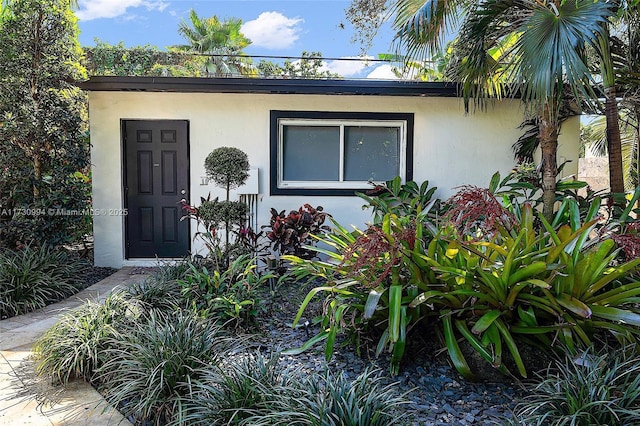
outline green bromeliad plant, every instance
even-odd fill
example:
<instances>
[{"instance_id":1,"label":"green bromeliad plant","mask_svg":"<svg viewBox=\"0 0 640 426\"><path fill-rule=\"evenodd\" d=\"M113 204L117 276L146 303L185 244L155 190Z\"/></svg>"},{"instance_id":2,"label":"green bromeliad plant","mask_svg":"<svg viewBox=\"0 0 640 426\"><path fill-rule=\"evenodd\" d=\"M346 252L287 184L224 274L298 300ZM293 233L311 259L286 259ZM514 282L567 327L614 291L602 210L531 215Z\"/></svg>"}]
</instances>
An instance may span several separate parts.
<instances>
[{"instance_id":1,"label":"green bromeliad plant","mask_svg":"<svg viewBox=\"0 0 640 426\"><path fill-rule=\"evenodd\" d=\"M517 374L527 377L526 361L521 354L522 345L535 345L546 351L564 348L574 352L593 343L595 336L608 331L621 342L637 341L640 334L640 281L630 278L640 263L640 259L621 261L616 243L608 232L598 232L600 199L596 197L587 210L572 198L565 199L552 223L547 222L529 203L512 202L508 209L498 202L492 191L465 186L447 204L447 211L435 222L433 213L418 207L415 214L400 216L392 209L381 216L381 220L364 231L349 231L335 223L333 233L319 239L332 249L320 250L329 260L307 261L291 257L297 277L312 276L323 280L324 284L311 290L302 304L294 322L299 321L308 304L318 294L325 294L325 309L320 319L320 332L294 353L324 340L326 357L331 358L337 335L344 333L358 346L360 334L368 328L382 327L377 349L378 355L387 348L391 354L391 370L397 372L412 329L422 322L437 321L450 359L459 372L469 379L474 377L460 346L462 340L485 360L505 374L512 374L505 365L506 355L514 361Z\"/></svg>"},{"instance_id":2,"label":"green bromeliad plant","mask_svg":"<svg viewBox=\"0 0 640 426\"><path fill-rule=\"evenodd\" d=\"M531 207L525 204L523 211L523 222L517 227L489 241L478 240L458 241L439 237L433 240L426 256L422 256L423 268L431 267L433 281L441 286L422 293L411 302L410 307L428 303L439 313L442 323L442 330L450 358L460 373L469 378L473 376L458 342L461 337L484 359L503 372L507 373L503 360L504 351L508 351L515 362L519 374L526 378L527 372L519 349L523 343L534 344L547 351L561 346L575 352L579 346L591 345L595 334L601 331L611 331L620 341L634 341L640 334L640 314L635 303L640 292L640 281L619 285L619 279L640 265L640 258L611 267L617 253L614 242L610 239L588 238L598 220L592 220L574 229L569 225L562 225L557 231L541 217L546 232L532 231L534 214Z\"/></svg>"},{"instance_id":3,"label":"green bromeliad plant","mask_svg":"<svg viewBox=\"0 0 640 426\"><path fill-rule=\"evenodd\" d=\"M313 277L322 280L324 284L311 290L301 305L293 324L297 324L311 300L318 294L322 293L326 295L323 314L320 320L321 331L300 348L288 351L289 355L299 353L321 341L325 341L325 357L331 360L337 336L346 332L359 351L360 337L370 324L383 325L382 333L375 352L379 355L386 350L391 354L391 371L397 373L404 354L409 330L424 317L427 310L425 306L411 307L410 303L420 292L429 289L421 278L422 272L412 260L414 251L422 253L423 238L434 230L429 219L433 202L423 210L418 198L424 199L425 190L414 195L415 201L407 199L402 203L383 203L381 211L388 211L381 216L380 224L371 226L365 231L355 229L352 233L334 221L331 234L316 237L327 249L315 248L316 251L326 256L328 260L306 260L293 256L284 256L293 265L292 272L298 279ZM412 213L401 216L388 212L399 210Z\"/></svg>"}]
</instances>

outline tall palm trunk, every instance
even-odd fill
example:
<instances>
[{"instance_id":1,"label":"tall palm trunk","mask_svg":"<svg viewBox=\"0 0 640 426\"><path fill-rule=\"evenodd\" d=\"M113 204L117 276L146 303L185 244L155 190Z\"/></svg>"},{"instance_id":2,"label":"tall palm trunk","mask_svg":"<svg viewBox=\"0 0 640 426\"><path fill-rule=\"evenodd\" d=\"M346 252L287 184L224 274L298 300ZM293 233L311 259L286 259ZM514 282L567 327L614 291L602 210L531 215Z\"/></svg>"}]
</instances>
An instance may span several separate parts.
<instances>
[{"instance_id":1,"label":"tall palm trunk","mask_svg":"<svg viewBox=\"0 0 640 426\"><path fill-rule=\"evenodd\" d=\"M622 156L621 137L618 116L619 116L616 95L615 87L607 87L604 89L605 95L605 104L606 132L609 166L610 188L612 193L624 193L623 167Z\"/></svg>"},{"instance_id":2,"label":"tall palm trunk","mask_svg":"<svg viewBox=\"0 0 640 426\"><path fill-rule=\"evenodd\" d=\"M602 77L605 99L606 134L609 163L610 189L612 193L624 193L624 186L621 141L615 83L615 74L612 55L611 54L608 25L604 27L604 36L598 37L598 42L600 50L600 69Z\"/></svg>"},{"instance_id":3,"label":"tall palm trunk","mask_svg":"<svg viewBox=\"0 0 640 426\"><path fill-rule=\"evenodd\" d=\"M558 173L557 160L557 154L559 127L558 121L554 119L548 104L545 104L540 113L539 120L539 139L541 151L542 183L543 195L542 194L543 206L543 216L549 221L553 220L555 199L556 179Z\"/></svg>"}]
</instances>

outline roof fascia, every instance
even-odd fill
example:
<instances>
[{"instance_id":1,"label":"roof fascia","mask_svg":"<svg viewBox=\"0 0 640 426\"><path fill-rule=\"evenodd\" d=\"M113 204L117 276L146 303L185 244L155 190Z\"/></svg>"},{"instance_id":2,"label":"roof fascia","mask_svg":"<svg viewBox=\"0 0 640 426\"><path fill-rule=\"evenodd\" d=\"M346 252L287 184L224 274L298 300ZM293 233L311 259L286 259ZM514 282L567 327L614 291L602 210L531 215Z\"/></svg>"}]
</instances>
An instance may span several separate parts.
<instances>
[{"instance_id":1,"label":"roof fascia","mask_svg":"<svg viewBox=\"0 0 640 426\"><path fill-rule=\"evenodd\" d=\"M400 96L445 97L457 97L459 86L454 83L407 81L316 79L318 80L301 79L224 78L149 77L93 76L88 80L76 84L82 89L90 91L122 91L198 93L243 93L276 94L353 95Z\"/></svg>"}]
</instances>

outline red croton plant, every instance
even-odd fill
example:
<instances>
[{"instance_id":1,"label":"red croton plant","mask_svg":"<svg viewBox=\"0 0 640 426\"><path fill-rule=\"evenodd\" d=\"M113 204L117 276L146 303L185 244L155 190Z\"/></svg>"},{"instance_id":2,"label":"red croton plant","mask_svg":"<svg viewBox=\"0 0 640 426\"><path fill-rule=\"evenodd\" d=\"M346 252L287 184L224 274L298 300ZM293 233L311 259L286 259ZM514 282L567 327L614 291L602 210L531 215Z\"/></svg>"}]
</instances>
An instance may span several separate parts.
<instances>
[{"instance_id":1,"label":"red croton plant","mask_svg":"<svg viewBox=\"0 0 640 426\"><path fill-rule=\"evenodd\" d=\"M305 247L312 245L314 241L311 236L314 235L322 235L331 228L323 223L329 214L324 212L322 205L315 208L309 204L305 204L297 210L291 210L287 215L284 210L279 212L275 209L271 207L271 215L270 224L263 227L272 229L266 235L268 239L272 242L273 249L281 254L294 255L304 259L311 259L316 255L315 251L311 250Z\"/></svg>"}]
</instances>

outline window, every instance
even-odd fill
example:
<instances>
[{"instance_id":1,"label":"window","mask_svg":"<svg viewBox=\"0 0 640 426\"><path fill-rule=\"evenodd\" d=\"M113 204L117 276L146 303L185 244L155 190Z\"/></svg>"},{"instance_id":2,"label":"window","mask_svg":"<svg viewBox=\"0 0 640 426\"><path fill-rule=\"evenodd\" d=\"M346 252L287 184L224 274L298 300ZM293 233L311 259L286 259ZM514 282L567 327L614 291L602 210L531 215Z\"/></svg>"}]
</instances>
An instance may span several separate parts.
<instances>
[{"instance_id":1,"label":"window","mask_svg":"<svg viewBox=\"0 0 640 426\"><path fill-rule=\"evenodd\" d=\"M412 168L413 114L387 113L354 113L271 111L271 194L276 195L280 194L353 195L354 191L371 189L371 182L383 182L399 175L409 181L412 177Z\"/></svg>"}]
</instances>

